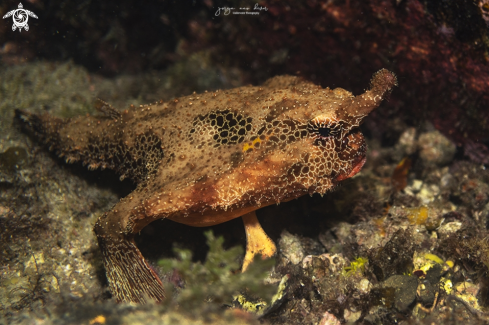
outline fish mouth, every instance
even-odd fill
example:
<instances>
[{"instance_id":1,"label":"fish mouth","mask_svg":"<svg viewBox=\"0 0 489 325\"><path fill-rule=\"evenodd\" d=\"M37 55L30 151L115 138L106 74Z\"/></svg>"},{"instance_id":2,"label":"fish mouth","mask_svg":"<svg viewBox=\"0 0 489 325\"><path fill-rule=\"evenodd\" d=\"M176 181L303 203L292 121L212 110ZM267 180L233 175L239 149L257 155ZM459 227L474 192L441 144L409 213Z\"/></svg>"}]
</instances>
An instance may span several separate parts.
<instances>
[{"instance_id":1,"label":"fish mouth","mask_svg":"<svg viewBox=\"0 0 489 325\"><path fill-rule=\"evenodd\" d=\"M367 147L365 139L359 128L355 128L350 131L337 146L337 151L340 161L343 161L344 167L338 174L332 176L335 183L352 177L360 172L366 161L366 157Z\"/></svg>"},{"instance_id":2,"label":"fish mouth","mask_svg":"<svg viewBox=\"0 0 489 325\"><path fill-rule=\"evenodd\" d=\"M359 172L360 172L365 163L367 159L366 155L361 155L357 157L353 160L352 166L353 166L350 172L351 173L345 174L347 173L340 174L336 177L334 179L335 183L352 177L358 173Z\"/></svg>"}]
</instances>

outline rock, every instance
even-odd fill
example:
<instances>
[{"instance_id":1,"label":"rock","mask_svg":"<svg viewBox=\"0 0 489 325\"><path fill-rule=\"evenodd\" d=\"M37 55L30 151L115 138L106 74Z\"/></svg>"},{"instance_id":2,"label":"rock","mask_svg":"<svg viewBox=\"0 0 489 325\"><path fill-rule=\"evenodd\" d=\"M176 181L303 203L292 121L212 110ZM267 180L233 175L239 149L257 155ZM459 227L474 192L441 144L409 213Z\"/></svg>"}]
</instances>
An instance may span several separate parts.
<instances>
[{"instance_id":1,"label":"rock","mask_svg":"<svg viewBox=\"0 0 489 325\"><path fill-rule=\"evenodd\" d=\"M340 325L341 323L334 315L328 312L325 312L319 324L320 325Z\"/></svg>"},{"instance_id":2,"label":"rock","mask_svg":"<svg viewBox=\"0 0 489 325\"><path fill-rule=\"evenodd\" d=\"M418 281L416 277L409 276L403 275L395 275L390 277L385 281L383 283L383 288L390 287L395 289L395 298L394 305L399 311L403 311L407 309L410 304L414 302L416 295L418 285Z\"/></svg>"},{"instance_id":3,"label":"rock","mask_svg":"<svg viewBox=\"0 0 489 325\"><path fill-rule=\"evenodd\" d=\"M292 264L297 265L303 260L304 256L304 250L301 243L300 239L296 236L289 233L288 231L284 230L281 235L280 241L279 242L280 250L283 256L285 256Z\"/></svg>"},{"instance_id":4,"label":"rock","mask_svg":"<svg viewBox=\"0 0 489 325\"><path fill-rule=\"evenodd\" d=\"M425 306L430 306L433 304L435 297L435 292L437 288L428 281L423 281L423 283L420 283L417 290L418 300Z\"/></svg>"},{"instance_id":5,"label":"rock","mask_svg":"<svg viewBox=\"0 0 489 325\"><path fill-rule=\"evenodd\" d=\"M343 316L347 323L355 323L360 317L362 313L361 311L353 311L346 309L344 311L344 316Z\"/></svg>"},{"instance_id":6,"label":"rock","mask_svg":"<svg viewBox=\"0 0 489 325\"><path fill-rule=\"evenodd\" d=\"M452 221L454 222L449 222L442 225L441 225L437 231L437 232L441 239L442 238L447 237L452 233L456 232L457 231L462 228L462 223L458 221Z\"/></svg>"},{"instance_id":7,"label":"rock","mask_svg":"<svg viewBox=\"0 0 489 325\"><path fill-rule=\"evenodd\" d=\"M446 164L450 162L453 158L456 150L456 146L454 144L438 131L433 131L421 134L418 140L418 147L420 151L420 159L428 165L437 165L441 166Z\"/></svg>"}]
</instances>

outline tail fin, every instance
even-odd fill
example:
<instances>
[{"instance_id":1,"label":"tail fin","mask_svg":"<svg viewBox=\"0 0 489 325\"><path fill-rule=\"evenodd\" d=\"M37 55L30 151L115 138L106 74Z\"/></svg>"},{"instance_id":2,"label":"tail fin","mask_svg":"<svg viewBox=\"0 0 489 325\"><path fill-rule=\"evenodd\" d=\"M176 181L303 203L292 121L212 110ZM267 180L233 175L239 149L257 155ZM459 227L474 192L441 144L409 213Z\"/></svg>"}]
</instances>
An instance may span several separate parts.
<instances>
[{"instance_id":1,"label":"tail fin","mask_svg":"<svg viewBox=\"0 0 489 325\"><path fill-rule=\"evenodd\" d=\"M44 115L39 115L35 114L19 109L15 109L15 118L20 124L22 129L44 143L50 146L50 150L54 146L59 142L59 130L64 123L62 119L50 116L46 114Z\"/></svg>"},{"instance_id":2,"label":"tail fin","mask_svg":"<svg viewBox=\"0 0 489 325\"><path fill-rule=\"evenodd\" d=\"M23 130L24 130L30 133L42 133L43 128L42 126L42 122L39 116L35 114L27 112L23 110L17 109L15 109L15 118L20 124Z\"/></svg>"}]
</instances>

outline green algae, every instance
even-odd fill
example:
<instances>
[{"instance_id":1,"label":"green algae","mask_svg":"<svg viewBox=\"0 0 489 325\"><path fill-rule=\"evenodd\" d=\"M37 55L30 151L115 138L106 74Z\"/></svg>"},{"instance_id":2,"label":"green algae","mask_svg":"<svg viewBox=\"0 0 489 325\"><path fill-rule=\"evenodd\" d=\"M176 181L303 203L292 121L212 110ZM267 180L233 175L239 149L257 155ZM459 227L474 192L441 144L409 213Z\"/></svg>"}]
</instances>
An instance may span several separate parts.
<instances>
[{"instance_id":1,"label":"green algae","mask_svg":"<svg viewBox=\"0 0 489 325\"><path fill-rule=\"evenodd\" d=\"M205 233L209 250L204 264L192 262L192 254L190 250L174 248L177 259L164 259L157 262L167 273L176 270L185 284L171 304L178 304L183 311L189 311L197 316L201 314L202 310L215 311L221 309L223 305L232 306L233 296L245 290L248 296L258 297L269 306L276 289L275 285L264 284L264 280L268 277L275 262L274 258L263 260L258 257L244 273L240 272L241 258L244 250L238 246L227 250L223 248L224 239L213 235L212 230Z\"/></svg>"},{"instance_id":2,"label":"green algae","mask_svg":"<svg viewBox=\"0 0 489 325\"><path fill-rule=\"evenodd\" d=\"M356 257L355 260L350 263L350 266L347 266L343 268L342 274L347 277L352 275L357 272L359 272L363 274L365 271L365 267L368 262L368 259L364 257Z\"/></svg>"}]
</instances>

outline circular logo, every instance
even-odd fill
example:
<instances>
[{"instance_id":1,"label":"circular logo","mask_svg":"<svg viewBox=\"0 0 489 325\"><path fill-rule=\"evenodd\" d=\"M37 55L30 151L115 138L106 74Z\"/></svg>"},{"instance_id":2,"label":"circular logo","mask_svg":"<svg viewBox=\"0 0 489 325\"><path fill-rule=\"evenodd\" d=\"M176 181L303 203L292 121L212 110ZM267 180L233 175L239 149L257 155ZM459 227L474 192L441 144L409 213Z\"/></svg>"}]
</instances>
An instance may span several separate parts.
<instances>
[{"instance_id":1,"label":"circular logo","mask_svg":"<svg viewBox=\"0 0 489 325\"><path fill-rule=\"evenodd\" d=\"M13 15L13 21L15 25L19 28L22 28L27 25L28 20L28 16L27 12L23 9L17 9Z\"/></svg>"},{"instance_id":2,"label":"circular logo","mask_svg":"<svg viewBox=\"0 0 489 325\"><path fill-rule=\"evenodd\" d=\"M12 30L14 31L18 28L19 32L24 28L27 32L29 29L29 27L27 23L28 22L28 18L29 16L37 19L38 17L31 11L23 9L23 7L21 3L20 2L17 9L9 11L6 15L3 16L3 19L7 18L11 16L12 16L13 20Z\"/></svg>"}]
</instances>

